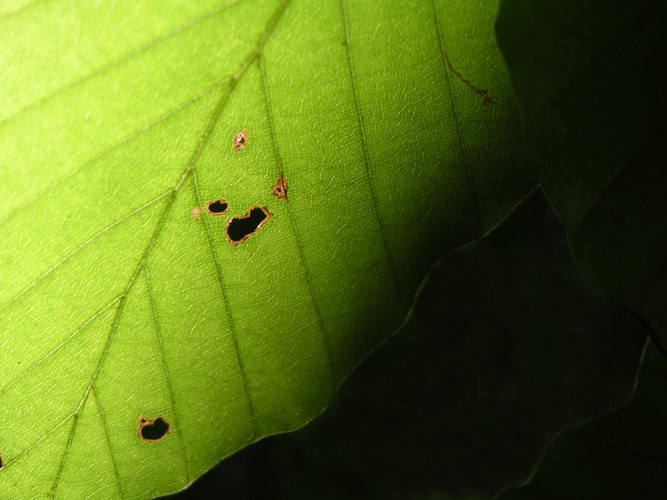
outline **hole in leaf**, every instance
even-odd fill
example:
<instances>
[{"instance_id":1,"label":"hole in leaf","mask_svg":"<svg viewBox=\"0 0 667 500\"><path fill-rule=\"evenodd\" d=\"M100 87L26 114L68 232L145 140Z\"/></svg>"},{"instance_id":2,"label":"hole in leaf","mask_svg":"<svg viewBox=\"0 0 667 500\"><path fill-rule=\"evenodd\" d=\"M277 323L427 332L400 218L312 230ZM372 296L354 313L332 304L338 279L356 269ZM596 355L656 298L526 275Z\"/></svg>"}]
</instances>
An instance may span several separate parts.
<instances>
[{"instance_id":1,"label":"hole in leaf","mask_svg":"<svg viewBox=\"0 0 667 500\"><path fill-rule=\"evenodd\" d=\"M253 206L243 217L232 217L228 222L226 230L227 237L230 242L236 246L244 242L249 237L257 233L259 230L273 214L269 213L268 209L264 207Z\"/></svg>"},{"instance_id":2,"label":"hole in leaf","mask_svg":"<svg viewBox=\"0 0 667 500\"><path fill-rule=\"evenodd\" d=\"M233 150L237 152L245 148L248 142L248 133L246 129L242 131L237 133L234 140L233 146Z\"/></svg>"},{"instance_id":3,"label":"hole in leaf","mask_svg":"<svg viewBox=\"0 0 667 500\"><path fill-rule=\"evenodd\" d=\"M138 419L139 425L139 432L141 437L144 441L151 442L159 441L169 433L172 425L161 416L159 416L154 419L149 419L143 416Z\"/></svg>"},{"instance_id":4,"label":"hole in leaf","mask_svg":"<svg viewBox=\"0 0 667 500\"><path fill-rule=\"evenodd\" d=\"M1 453L0 455L0 469L1 471L4 467L4 463Z\"/></svg>"},{"instance_id":5,"label":"hole in leaf","mask_svg":"<svg viewBox=\"0 0 667 500\"><path fill-rule=\"evenodd\" d=\"M201 208L199 207L197 207L192 210L192 216L195 218L199 218L201 213Z\"/></svg>"},{"instance_id":6,"label":"hole in leaf","mask_svg":"<svg viewBox=\"0 0 667 500\"><path fill-rule=\"evenodd\" d=\"M273 188L273 194L279 199L287 199L287 194L289 187L284 175L281 174L281 176L278 180L276 185Z\"/></svg>"},{"instance_id":7,"label":"hole in leaf","mask_svg":"<svg viewBox=\"0 0 667 500\"><path fill-rule=\"evenodd\" d=\"M207 208L208 213L214 216L219 216L225 214L229 210L229 206L225 199L222 199L208 202L206 209Z\"/></svg>"}]
</instances>

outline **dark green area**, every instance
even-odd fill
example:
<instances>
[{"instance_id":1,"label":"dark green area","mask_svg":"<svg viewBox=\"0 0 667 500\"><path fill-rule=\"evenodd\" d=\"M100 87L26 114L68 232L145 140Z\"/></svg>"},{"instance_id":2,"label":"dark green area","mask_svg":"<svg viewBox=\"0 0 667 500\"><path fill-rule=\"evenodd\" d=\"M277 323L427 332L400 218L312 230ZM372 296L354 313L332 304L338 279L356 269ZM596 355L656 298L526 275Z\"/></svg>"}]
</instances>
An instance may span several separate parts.
<instances>
[{"instance_id":1,"label":"dark green area","mask_svg":"<svg viewBox=\"0 0 667 500\"><path fill-rule=\"evenodd\" d=\"M627 406L560 435L549 448L533 479L523 488L506 493L502 499L607 499L664 498L667 487L667 435L664 430L666 415L667 367L659 352L667 353L667 200L667 64L667 3L663 0L640 0L633 2L614 0L503 0L496 26L497 37L508 66L522 109L527 150L547 197L564 222L575 260L596 289L631 312L646 328L656 343L647 351L635 396Z\"/></svg>"},{"instance_id":2,"label":"dark green area","mask_svg":"<svg viewBox=\"0 0 667 500\"><path fill-rule=\"evenodd\" d=\"M546 195L565 224L574 257L594 287L641 318L663 351L667 350L667 185L667 56L667 2L663 0L589 0L508 0L502 2L496 28L498 42L506 60L522 111L528 153Z\"/></svg>"},{"instance_id":3,"label":"dark green area","mask_svg":"<svg viewBox=\"0 0 667 500\"><path fill-rule=\"evenodd\" d=\"M619 410L592 420L581 426L564 432L550 446L530 483L525 487L509 491L500 496L501 500L559 499L566 498L576 500L604 499L663 498L667 487L667 432L665 426L667 419L667 364L651 342L647 347L638 379L638 386L631 402Z\"/></svg>"},{"instance_id":4,"label":"dark green area","mask_svg":"<svg viewBox=\"0 0 667 500\"><path fill-rule=\"evenodd\" d=\"M526 479L546 444L556 432L625 402L630 396L645 333L625 312L595 294L572 262L560 222L538 192L487 238L447 256L433 271L418 302L412 322L369 357L347 381L325 414L297 433L267 438L227 459L175 498L225 497L230 498L433 498L490 497L506 486Z\"/></svg>"}]
</instances>

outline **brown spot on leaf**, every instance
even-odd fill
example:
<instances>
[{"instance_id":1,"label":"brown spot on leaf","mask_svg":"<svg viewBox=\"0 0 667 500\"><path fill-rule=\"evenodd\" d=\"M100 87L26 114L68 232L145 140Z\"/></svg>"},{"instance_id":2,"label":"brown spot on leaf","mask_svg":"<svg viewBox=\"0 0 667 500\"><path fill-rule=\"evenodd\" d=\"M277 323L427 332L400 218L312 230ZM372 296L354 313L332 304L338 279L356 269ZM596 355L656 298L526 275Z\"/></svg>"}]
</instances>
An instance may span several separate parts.
<instances>
[{"instance_id":1,"label":"brown spot on leaf","mask_svg":"<svg viewBox=\"0 0 667 500\"><path fill-rule=\"evenodd\" d=\"M244 130L237 133L234 140L233 146L233 150L237 152L245 148L248 142L248 130Z\"/></svg>"},{"instance_id":2,"label":"brown spot on leaf","mask_svg":"<svg viewBox=\"0 0 667 500\"><path fill-rule=\"evenodd\" d=\"M139 434L142 439L147 442L155 442L160 440L167 436L171 430L171 424L161 416L156 417L155 419L152 419L142 416L138 419L139 427Z\"/></svg>"},{"instance_id":3,"label":"brown spot on leaf","mask_svg":"<svg viewBox=\"0 0 667 500\"><path fill-rule=\"evenodd\" d=\"M496 102L490 99L488 92L488 87L484 89L480 91L481 90L475 90L478 94L482 95L483 99L482 104L484 107L487 103L491 103L493 104Z\"/></svg>"},{"instance_id":4,"label":"brown spot on leaf","mask_svg":"<svg viewBox=\"0 0 667 500\"><path fill-rule=\"evenodd\" d=\"M276 185L273 188L273 194L279 199L287 199L287 194L289 187L287 181L282 173L281 176L278 180Z\"/></svg>"},{"instance_id":5,"label":"brown spot on leaf","mask_svg":"<svg viewBox=\"0 0 667 500\"><path fill-rule=\"evenodd\" d=\"M226 234L228 239L234 246L238 246L251 236L257 234L261 228L269 219L272 215L266 207L253 206L248 210L244 216L238 217L233 217L229 219L226 230Z\"/></svg>"},{"instance_id":6,"label":"brown spot on leaf","mask_svg":"<svg viewBox=\"0 0 667 500\"><path fill-rule=\"evenodd\" d=\"M225 199L221 199L219 200L211 201L207 203L207 209L208 213L214 216L219 216L225 214L229 209L229 205Z\"/></svg>"},{"instance_id":7,"label":"brown spot on leaf","mask_svg":"<svg viewBox=\"0 0 667 500\"><path fill-rule=\"evenodd\" d=\"M483 97L482 104L484 106L488 103L496 104L489 96L489 91L488 87L484 89L479 88L473 84L467 79L462 76L453 66L446 52L444 55L447 66L458 79L473 91Z\"/></svg>"},{"instance_id":8,"label":"brown spot on leaf","mask_svg":"<svg viewBox=\"0 0 667 500\"><path fill-rule=\"evenodd\" d=\"M199 207L197 207L192 210L192 217L195 218L199 218L201 214L201 208Z\"/></svg>"}]
</instances>

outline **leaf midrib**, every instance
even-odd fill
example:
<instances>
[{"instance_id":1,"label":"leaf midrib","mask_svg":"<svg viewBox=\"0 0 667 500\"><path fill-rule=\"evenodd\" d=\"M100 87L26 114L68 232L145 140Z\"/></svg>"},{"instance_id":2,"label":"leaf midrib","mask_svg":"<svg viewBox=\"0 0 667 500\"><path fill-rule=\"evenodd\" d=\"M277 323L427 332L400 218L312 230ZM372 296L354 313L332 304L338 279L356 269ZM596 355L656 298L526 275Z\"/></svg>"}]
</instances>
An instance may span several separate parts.
<instances>
[{"instance_id":1,"label":"leaf midrib","mask_svg":"<svg viewBox=\"0 0 667 500\"><path fill-rule=\"evenodd\" d=\"M124 291L94 316L97 317L117 303L112 325L94 371L76 410L69 414L41 437L12 460L6 463L4 467L9 467L41 442L54 431L73 418L66 445L50 492L51 497L55 494L62 472L77 426L78 418L85 406L97 380L114 338L129 293L135 284L151 253L159 237L177 196L187 179L195 173L195 166L208 142L223 110L237 85L249 68L261 55L266 44L270 38L291 0L283 0L269 20L266 27L254 49L248 55L235 75L230 78L226 78L207 89L204 94L220 87L223 83L228 82L227 88L219 100L193 154L175 186L150 202L150 205L166 197L166 205L154 230ZM124 143L175 113L201 97L199 95L123 139L120 143ZM33 365L19 377L22 378L63 346L79 331L87 326L93 319L89 319L50 353ZM45 277L43 275L0 308L5 309ZM48 191L92 162L90 161L66 175L47 188ZM135 213L137 209L103 230L107 231ZM232 327L236 353L240 357L235 331ZM6 222L19 208L9 213L0 223ZM61 262L46 272L48 276ZM245 382L246 377L241 364L241 374ZM225 6L238 3L243 0L235 0ZM95 158L106 155L107 149ZM82 249L78 248L72 253L76 253ZM249 397L246 383L246 397ZM254 435L258 431L255 424ZM95 77L99 71L89 77ZM119 476L116 470L117 482ZM72 256L71 252L66 259ZM88 240L84 245L90 244Z\"/></svg>"},{"instance_id":2,"label":"leaf midrib","mask_svg":"<svg viewBox=\"0 0 667 500\"><path fill-rule=\"evenodd\" d=\"M96 382L113 340L129 293L133 287L153 248L169 215L177 196L186 180L194 171L195 166L199 159L233 91L252 63L260 56L265 46L291 0L283 0L270 19L264 32L255 48L248 56L242 66L229 83L227 90L222 95L215 108L197 147L180 179L172 191L167 201L165 208L153 234L144 251L137 266L126 287L119 301L113 323L94 372L74 416L66 447L59 465L51 491L53 496L57 488L64 464L77 427L78 416L84 408L91 390ZM253 418L254 428L253 434L257 433L257 425L249 394L246 375L241 362L236 333L233 323L230 318L231 331L236 354L244 384L246 398ZM229 307L227 299L225 295L225 305Z\"/></svg>"}]
</instances>

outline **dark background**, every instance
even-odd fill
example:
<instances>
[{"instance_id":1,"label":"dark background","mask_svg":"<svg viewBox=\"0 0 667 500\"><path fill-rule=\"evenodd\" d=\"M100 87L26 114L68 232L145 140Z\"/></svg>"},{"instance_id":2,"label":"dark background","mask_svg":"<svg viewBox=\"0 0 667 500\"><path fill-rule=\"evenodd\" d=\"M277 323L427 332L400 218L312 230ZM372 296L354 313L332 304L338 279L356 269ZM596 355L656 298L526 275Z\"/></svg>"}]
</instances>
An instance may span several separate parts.
<instances>
[{"instance_id":1,"label":"dark background","mask_svg":"<svg viewBox=\"0 0 667 500\"><path fill-rule=\"evenodd\" d=\"M635 373L645 336L640 326L619 308L597 296L570 258L563 227L540 192L536 192L488 237L448 255L435 267L416 305L413 320L367 358L342 386L326 413L295 433L266 438L226 459L183 492L167 497L176 500L207 498L254 499L346 498L409 499L489 498L504 488L524 481L556 432L626 402L632 391Z\"/></svg>"}]
</instances>

